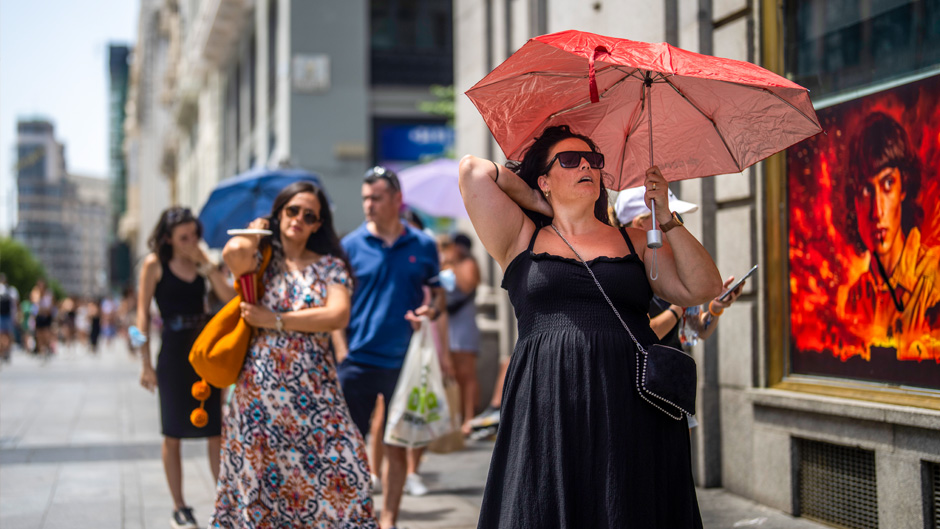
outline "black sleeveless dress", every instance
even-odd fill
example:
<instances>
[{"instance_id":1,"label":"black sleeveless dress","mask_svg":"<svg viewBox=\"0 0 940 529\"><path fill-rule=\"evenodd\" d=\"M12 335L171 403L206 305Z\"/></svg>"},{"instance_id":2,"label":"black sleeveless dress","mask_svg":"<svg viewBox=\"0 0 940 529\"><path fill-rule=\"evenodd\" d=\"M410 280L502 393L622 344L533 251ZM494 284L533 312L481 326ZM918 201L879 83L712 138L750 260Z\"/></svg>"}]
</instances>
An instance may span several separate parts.
<instances>
[{"instance_id":1,"label":"black sleeveless dress","mask_svg":"<svg viewBox=\"0 0 940 529\"><path fill-rule=\"evenodd\" d=\"M519 337L506 376L499 427L481 509L478 528L592 528L685 529L702 527L691 470L690 442L687 422L673 420L641 399L635 387L636 348L580 261L532 251L538 229L527 248L507 266L502 287L507 289L518 320ZM625 257L598 257L588 263L626 323L643 346L656 342L647 314L652 292L643 266L627 234L621 230L631 252Z\"/></svg>"},{"instance_id":2,"label":"black sleeveless dress","mask_svg":"<svg viewBox=\"0 0 940 529\"><path fill-rule=\"evenodd\" d=\"M163 321L162 342L156 366L161 412L162 432L164 436L176 438L200 438L221 435L221 394L219 389L212 388L210 397L205 405L209 420L207 425L201 428L194 426L189 418L192 411L199 406L199 401L192 396L192 384L201 379L196 373L189 361L189 355L192 345L208 319L205 309L206 282L200 275L192 282L183 281L172 272L165 262L162 267L162 276L155 289L154 296Z\"/></svg>"}]
</instances>

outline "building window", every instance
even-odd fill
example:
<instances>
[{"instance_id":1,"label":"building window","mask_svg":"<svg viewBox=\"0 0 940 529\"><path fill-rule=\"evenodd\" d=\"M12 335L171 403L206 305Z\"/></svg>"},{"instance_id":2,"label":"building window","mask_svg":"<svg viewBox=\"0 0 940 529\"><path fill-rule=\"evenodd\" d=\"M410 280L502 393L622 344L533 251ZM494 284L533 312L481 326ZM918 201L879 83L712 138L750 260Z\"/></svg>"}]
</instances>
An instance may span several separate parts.
<instances>
[{"instance_id":1,"label":"building window","mask_svg":"<svg viewBox=\"0 0 940 529\"><path fill-rule=\"evenodd\" d=\"M279 26L278 21L278 0L270 0L268 14L268 95L269 107L272 111L276 107L277 93L277 62L278 30Z\"/></svg>"},{"instance_id":2,"label":"building window","mask_svg":"<svg viewBox=\"0 0 940 529\"><path fill-rule=\"evenodd\" d=\"M20 145L18 148L17 172L19 178L41 178L45 176L46 156L44 147L41 145Z\"/></svg>"},{"instance_id":3,"label":"building window","mask_svg":"<svg viewBox=\"0 0 940 529\"><path fill-rule=\"evenodd\" d=\"M256 35L252 34L250 41L248 53L248 65L247 69L249 92L249 133L253 133L255 128L256 120L256 109L257 87L256 77L257 61L257 42Z\"/></svg>"},{"instance_id":4,"label":"building window","mask_svg":"<svg viewBox=\"0 0 940 529\"><path fill-rule=\"evenodd\" d=\"M940 62L940 2L915 0L786 0L785 5L785 65L787 77L810 90L815 100L824 95L836 93L892 79L934 67Z\"/></svg>"},{"instance_id":5,"label":"building window","mask_svg":"<svg viewBox=\"0 0 940 529\"><path fill-rule=\"evenodd\" d=\"M239 70L237 64L229 73L227 81L223 119L223 139L222 144L223 152L220 179L234 175L238 157L238 142L240 130L239 93Z\"/></svg>"},{"instance_id":6,"label":"building window","mask_svg":"<svg viewBox=\"0 0 940 529\"><path fill-rule=\"evenodd\" d=\"M432 84L448 85L453 83L452 0L371 0L371 84L423 85Z\"/></svg>"}]
</instances>

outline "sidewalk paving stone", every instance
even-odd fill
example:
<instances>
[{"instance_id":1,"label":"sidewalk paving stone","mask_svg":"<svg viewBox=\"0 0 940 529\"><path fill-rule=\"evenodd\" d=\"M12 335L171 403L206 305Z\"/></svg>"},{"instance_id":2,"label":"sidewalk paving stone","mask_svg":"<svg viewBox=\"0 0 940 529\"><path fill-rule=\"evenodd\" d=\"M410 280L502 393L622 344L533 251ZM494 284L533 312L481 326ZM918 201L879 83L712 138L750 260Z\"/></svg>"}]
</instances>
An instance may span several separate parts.
<instances>
[{"instance_id":1,"label":"sidewalk paving stone","mask_svg":"<svg viewBox=\"0 0 940 529\"><path fill-rule=\"evenodd\" d=\"M162 465L158 399L138 386L139 360L128 355L123 343L115 340L93 355L81 347L73 347L45 362L19 351L15 353L11 364L0 365L0 527L22 529L94 528L167 529L172 507ZM475 529L493 445L491 441L468 442L465 450L445 455L428 453L422 463L421 475L430 492L424 497L404 496L398 529ZM819 529L823 526L776 511L719 489L701 489L697 492L706 528ZM213 505L215 484L210 472L205 440L183 440L184 494L201 524L207 524ZM375 496L375 505L381 509L382 496Z\"/></svg>"}]
</instances>

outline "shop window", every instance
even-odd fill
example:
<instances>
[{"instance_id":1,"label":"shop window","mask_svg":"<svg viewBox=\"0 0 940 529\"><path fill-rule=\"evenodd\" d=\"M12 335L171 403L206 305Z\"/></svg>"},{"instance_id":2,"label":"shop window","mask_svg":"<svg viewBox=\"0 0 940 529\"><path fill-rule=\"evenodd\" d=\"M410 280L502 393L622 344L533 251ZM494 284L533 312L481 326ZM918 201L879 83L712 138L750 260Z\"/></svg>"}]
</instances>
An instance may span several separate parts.
<instances>
[{"instance_id":1,"label":"shop window","mask_svg":"<svg viewBox=\"0 0 940 529\"><path fill-rule=\"evenodd\" d=\"M940 391L940 281L933 281L940 273L934 256L940 255L940 186L933 184L940 159L940 82L940 2L919 0L785 0L784 60L787 77L810 89L824 133L787 149L786 165L789 337L785 374L855 380L899 389L914 387Z\"/></svg>"}]
</instances>

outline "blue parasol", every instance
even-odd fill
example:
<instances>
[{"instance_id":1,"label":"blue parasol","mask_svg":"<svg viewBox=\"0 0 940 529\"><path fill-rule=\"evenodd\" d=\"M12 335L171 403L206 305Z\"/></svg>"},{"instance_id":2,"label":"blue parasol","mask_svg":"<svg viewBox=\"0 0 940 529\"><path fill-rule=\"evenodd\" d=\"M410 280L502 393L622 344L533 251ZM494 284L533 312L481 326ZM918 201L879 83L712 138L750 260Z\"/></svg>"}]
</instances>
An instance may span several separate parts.
<instances>
[{"instance_id":1,"label":"blue parasol","mask_svg":"<svg viewBox=\"0 0 940 529\"><path fill-rule=\"evenodd\" d=\"M309 181L322 189L323 187L319 176L301 169L290 168L272 169L254 169L223 181L213 190L199 214L199 219L204 228L204 239L211 248L221 248L228 240L227 230L235 228L244 228L255 218L267 216L278 193L292 183L303 180Z\"/></svg>"}]
</instances>

